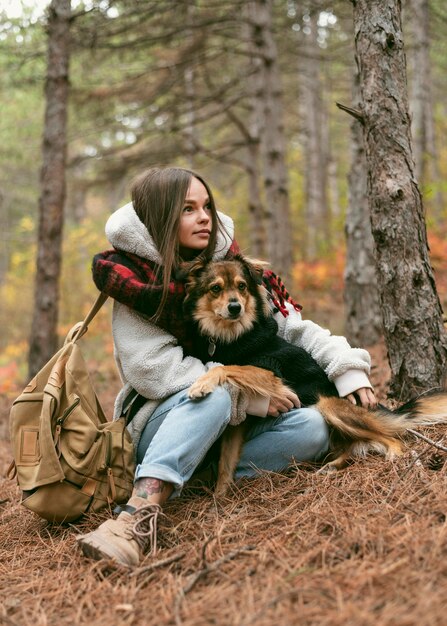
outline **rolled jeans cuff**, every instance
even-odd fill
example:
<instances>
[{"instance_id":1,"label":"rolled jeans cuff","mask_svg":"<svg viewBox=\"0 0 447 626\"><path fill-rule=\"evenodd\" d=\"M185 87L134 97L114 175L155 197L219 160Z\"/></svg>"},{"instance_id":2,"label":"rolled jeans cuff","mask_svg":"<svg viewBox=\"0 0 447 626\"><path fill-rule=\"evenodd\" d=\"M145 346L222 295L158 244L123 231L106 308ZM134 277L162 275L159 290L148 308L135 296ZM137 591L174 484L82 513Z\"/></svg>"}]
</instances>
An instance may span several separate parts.
<instances>
[{"instance_id":1,"label":"rolled jeans cuff","mask_svg":"<svg viewBox=\"0 0 447 626\"><path fill-rule=\"evenodd\" d=\"M179 496L184 485L184 481L178 473L164 466L152 463L143 465L139 464L136 469L134 482L143 478L154 478L174 485L174 489L170 497L172 498Z\"/></svg>"}]
</instances>

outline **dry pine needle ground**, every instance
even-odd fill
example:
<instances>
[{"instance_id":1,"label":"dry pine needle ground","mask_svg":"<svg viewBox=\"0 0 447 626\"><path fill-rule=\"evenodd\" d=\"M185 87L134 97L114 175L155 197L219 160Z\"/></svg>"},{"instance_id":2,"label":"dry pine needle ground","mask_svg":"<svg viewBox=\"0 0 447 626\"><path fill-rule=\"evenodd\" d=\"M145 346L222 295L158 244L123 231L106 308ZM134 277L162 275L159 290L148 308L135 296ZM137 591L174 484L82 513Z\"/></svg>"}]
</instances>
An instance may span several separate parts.
<instances>
[{"instance_id":1,"label":"dry pine needle ground","mask_svg":"<svg viewBox=\"0 0 447 626\"><path fill-rule=\"evenodd\" d=\"M226 500L217 503L210 492L186 490L181 498L167 505L160 529L160 548L157 556L149 557L134 571L105 562L92 562L82 556L76 546L74 536L97 525L106 514L65 527L52 526L20 507L18 488L9 480L1 479L0 514L0 623L11 626L91 624L109 626L117 624L256 625L290 624L349 625L444 625L446 621L447 537L446 453L409 436L407 454L392 462L373 457L356 463L343 472L329 475L317 474L312 468L296 467L286 475L267 474L255 480L242 482ZM5 425L8 413L4 409L0 445L3 476L10 457ZM443 427L423 431L432 439L446 444Z\"/></svg>"}]
</instances>

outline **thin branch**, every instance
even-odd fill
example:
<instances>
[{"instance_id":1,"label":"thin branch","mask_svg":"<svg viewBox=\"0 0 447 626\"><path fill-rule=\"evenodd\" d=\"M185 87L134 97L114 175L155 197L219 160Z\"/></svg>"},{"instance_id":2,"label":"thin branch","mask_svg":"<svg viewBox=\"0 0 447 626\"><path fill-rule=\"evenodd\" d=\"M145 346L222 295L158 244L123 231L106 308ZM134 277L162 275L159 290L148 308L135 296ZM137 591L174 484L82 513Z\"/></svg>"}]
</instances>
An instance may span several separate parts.
<instances>
[{"instance_id":1,"label":"thin branch","mask_svg":"<svg viewBox=\"0 0 447 626\"><path fill-rule=\"evenodd\" d=\"M209 542L208 540L202 550L202 558L201 560L204 565L201 569L189 576L186 584L177 595L175 601L175 615L176 623L180 625L181 621L179 612L181 603L186 594L191 591L198 581L211 572L218 570L221 565L235 558L240 554L254 550L256 546L246 545L232 551L222 557L211 563L205 562L204 551Z\"/></svg>"},{"instance_id":2,"label":"thin branch","mask_svg":"<svg viewBox=\"0 0 447 626\"><path fill-rule=\"evenodd\" d=\"M364 116L361 112L355 109L346 106L338 102L336 102L336 106L340 109L344 111L353 117L363 125L365 124Z\"/></svg>"},{"instance_id":3,"label":"thin branch","mask_svg":"<svg viewBox=\"0 0 447 626\"><path fill-rule=\"evenodd\" d=\"M217 570L223 564L235 558L242 553L254 550L255 546L246 545L232 551L222 557L211 563L205 563L205 567L190 575L187 583L180 592L182 597L192 590L196 583L203 577L212 572Z\"/></svg>"},{"instance_id":4,"label":"thin branch","mask_svg":"<svg viewBox=\"0 0 447 626\"><path fill-rule=\"evenodd\" d=\"M160 568L180 560L185 556L186 552L183 552L156 562L150 564L144 567L139 568L133 571L130 575L130 577L138 576L149 571Z\"/></svg>"},{"instance_id":5,"label":"thin branch","mask_svg":"<svg viewBox=\"0 0 447 626\"><path fill-rule=\"evenodd\" d=\"M439 443L437 443L427 437L416 431L412 429L407 429L407 433L408 432L412 434L416 437L422 440L436 448L444 452L447 452L447 447L444 446Z\"/></svg>"}]
</instances>

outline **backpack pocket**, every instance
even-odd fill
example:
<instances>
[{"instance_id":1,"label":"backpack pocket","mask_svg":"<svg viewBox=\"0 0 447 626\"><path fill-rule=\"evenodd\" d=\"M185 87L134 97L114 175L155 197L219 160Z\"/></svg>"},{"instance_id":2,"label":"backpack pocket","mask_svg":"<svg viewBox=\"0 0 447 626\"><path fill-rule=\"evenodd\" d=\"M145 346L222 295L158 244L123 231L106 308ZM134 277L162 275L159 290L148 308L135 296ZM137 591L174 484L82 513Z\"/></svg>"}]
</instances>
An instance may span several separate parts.
<instances>
[{"instance_id":1,"label":"backpack pocket","mask_svg":"<svg viewBox=\"0 0 447 626\"><path fill-rule=\"evenodd\" d=\"M100 436L100 432L94 421L90 415L90 411L78 396L74 395L69 407L66 410L63 419L59 420L61 429L60 434L60 448L64 456L68 455L77 459L83 459L89 453L91 448L95 442Z\"/></svg>"},{"instance_id":2,"label":"backpack pocket","mask_svg":"<svg viewBox=\"0 0 447 626\"><path fill-rule=\"evenodd\" d=\"M57 403L55 399L46 393L38 392L34 393L24 393L15 401L11 409L10 420L11 441L14 449L14 458L20 486L24 491L32 490L38 486L58 480L62 480L64 477L55 448L50 425L47 419L42 420L42 416L53 415Z\"/></svg>"},{"instance_id":3,"label":"backpack pocket","mask_svg":"<svg viewBox=\"0 0 447 626\"><path fill-rule=\"evenodd\" d=\"M84 492L79 488L65 481L46 485L41 487L22 501L22 505L31 511L37 513L42 517L52 523L59 523L70 522L75 520L88 511L93 501L93 496Z\"/></svg>"},{"instance_id":4,"label":"backpack pocket","mask_svg":"<svg viewBox=\"0 0 447 626\"><path fill-rule=\"evenodd\" d=\"M43 393L28 393L25 399L20 398L14 402L11 412L10 424L11 428L11 441L14 447L14 457L16 466L34 466L38 464L40 456L39 433L39 424L42 407Z\"/></svg>"}]
</instances>

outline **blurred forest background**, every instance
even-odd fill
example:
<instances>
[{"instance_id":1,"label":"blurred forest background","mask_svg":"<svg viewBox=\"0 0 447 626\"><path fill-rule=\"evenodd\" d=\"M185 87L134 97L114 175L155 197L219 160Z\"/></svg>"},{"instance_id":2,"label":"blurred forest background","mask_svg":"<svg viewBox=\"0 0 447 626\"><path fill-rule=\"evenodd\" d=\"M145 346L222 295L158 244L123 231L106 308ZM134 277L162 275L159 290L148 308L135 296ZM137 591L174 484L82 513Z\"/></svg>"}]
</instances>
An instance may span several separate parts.
<instances>
[{"instance_id":1,"label":"blurred forest background","mask_svg":"<svg viewBox=\"0 0 447 626\"><path fill-rule=\"evenodd\" d=\"M145 167L168 164L191 167L204 176L214 190L219 208L234 218L242 251L282 263L281 253L293 262L281 270L290 277L292 294L304 307L303 314L337 333L347 333L344 294L346 271L346 233L350 234L351 183L360 159L355 137L359 123L335 104L356 108L353 19L351 1L277 0L271 3L219 0L103 1L79 2L71 2L67 157L61 293L58 331L60 339L88 311L96 295L90 272L92 254L108 247L103 228L109 214L128 200L128 182ZM0 83L1 87L0 152L0 393L10 393L27 377L28 343L32 321L45 101L44 87L47 73L47 39L45 3L0 3ZM416 171L426 213L431 254L438 292L445 307L447 296L446 184L447 156L447 7L442 0L405 0L403 4L403 24ZM92 325L88 349L104 382L114 375L108 310ZM273 217L270 178L280 154L285 169L274 174L285 209L276 204ZM371 329L369 344L379 340L381 334ZM271 11L264 14L260 8L271 4ZM266 105L265 93L273 95Z\"/></svg>"},{"instance_id":2,"label":"blurred forest background","mask_svg":"<svg viewBox=\"0 0 447 626\"><path fill-rule=\"evenodd\" d=\"M401 370L414 387L430 388L429 366L438 359L437 377L447 364L447 337L437 296L447 310L447 5L444 0L76 0L52 0L51 7L61 10L59 24L43 0L0 0L0 475L4 476L11 457L7 416L12 401L27 378L32 325L44 345L51 340L42 319L57 307L46 291L35 294L36 267L43 265L48 283L60 284L58 342L88 312L97 295L89 270L93 254L108 247L103 228L110 213L127 201L130 178L148 166L171 164L195 168L212 186L219 207L234 218L243 252L270 259L307 316L338 333L347 333L353 345L369 345L375 365L370 375L379 401L386 402L394 367L398 401L403 388ZM109 512L65 526L50 525L21 506L19 485L1 477L0 622L10 625L197 624L375 626L441 626L445 625L446 531L446 454L444 426L422 439L408 436L404 455L391 461L371 455L342 472L323 474L297 464L288 474L270 473L238 485L227 500L219 502L193 486L167 505L160 532L161 558L149 556L135 571L86 560L75 546L75 533L92 530ZM104 410L110 417L119 382L114 364L109 302L95 319L82 346ZM365 152L371 164L372 138L376 147L375 171L382 175L367 179ZM408 172L401 177L394 148L400 149ZM408 142L410 123L406 105L406 78L412 125L412 153ZM56 264L63 220L61 279ZM355 52L362 57L363 81L356 74ZM58 158L48 159L51 148L59 148ZM428 261L424 211L430 248ZM416 248L423 263L413 261ZM407 62L402 64L402 38ZM39 299L43 315L35 315Z\"/></svg>"}]
</instances>

